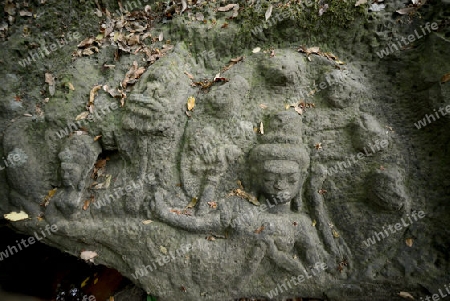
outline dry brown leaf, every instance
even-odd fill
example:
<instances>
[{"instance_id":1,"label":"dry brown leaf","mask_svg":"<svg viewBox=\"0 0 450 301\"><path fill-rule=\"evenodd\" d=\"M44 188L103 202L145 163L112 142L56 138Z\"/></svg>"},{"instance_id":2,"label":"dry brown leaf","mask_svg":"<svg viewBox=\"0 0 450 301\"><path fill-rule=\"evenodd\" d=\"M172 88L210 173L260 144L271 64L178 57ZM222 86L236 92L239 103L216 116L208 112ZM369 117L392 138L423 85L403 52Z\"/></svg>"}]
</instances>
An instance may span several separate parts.
<instances>
[{"instance_id":1,"label":"dry brown leaf","mask_svg":"<svg viewBox=\"0 0 450 301\"><path fill-rule=\"evenodd\" d=\"M89 37L80 42L77 46L79 48L86 48L86 47L91 45L95 40L95 38L93 37Z\"/></svg>"},{"instance_id":2,"label":"dry brown leaf","mask_svg":"<svg viewBox=\"0 0 450 301\"><path fill-rule=\"evenodd\" d=\"M405 240L405 242L408 247L412 247L414 240L411 238L409 238Z\"/></svg>"},{"instance_id":3,"label":"dry brown leaf","mask_svg":"<svg viewBox=\"0 0 450 301\"><path fill-rule=\"evenodd\" d=\"M441 83L446 83L444 82L450 81L450 73L446 73L448 74L443 75L441 79Z\"/></svg>"},{"instance_id":4,"label":"dry brown leaf","mask_svg":"<svg viewBox=\"0 0 450 301\"><path fill-rule=\"evenodd\" d=\"M410 293L406 292L399 292L398 295L403 298L408 299L414 300L414 298Z\"/></svg>"},{"instance_id":5,"label":"dry brown leaf","mask_svg":"<svg viewBox=\"0 0 450 301\"><path fill-rule=\"evenodd\" d=\"M398 13L402 15L407 14L408 14L417 10L417 8L415 7L405 7L407 8L403 8L396 11Z\"/></svg>"},{"instance_id":6,"label":"dry brown leaf","mask_svg":"<svg viewBox=\"0 0 450 301\"><path fill-rule=\"evenodd\" d=\"M89 207L91 202L91 201L89 198L88 200L86 200L85 199L84 204L82 208L85 212Z\"/></svg>"},{"instance_id":7,"label":"dry brown leaf","mask_svg":"<svg viewBox=\"0 0 450 301\"><path fill-rule=\"evenodd\" d=\"M194 76L186 71L184 71L184 75L185 74L190 78L188 79L192 79L190 80L194 79Z\"/></svg>"},{"instance_id":8,"label":"dry brown leaf","mask_svg":"<svg viewBox=\"0 0 450 301\"><path fill-rule=\"evenodd\" d=\"M259 234L266 228L263 226L262 226L260 227L256 230L255 229L254 233Z\"/></svg>"},{"instance_id":9,"label":"dry brown leaf","mask_svg":"<svg viewBox=\"0 0 450 301\"><path fill-rule=\"evenodd\" d=\"M239 5L237 4L229 4L223 7L220 7L216 10L219 12L226 12L230 10L236 8L234 7L239 7Z\"/></svg>"},{"instance_id":10,"label":"dry brown leaf","mask_svg":"<svg viewBox=\"0 0 450 301\"><path fill-rule=\"evenodd\" d=\"M190 202L186 207L186 208L191 209L195 207L198 201L198 198L197 197L193 197Z\"/></svg>"},{"instance_id":11,"label":"dry brown leaf","mask_svg":"<svg viewBox=\"0 0 450 301\"><path fill-rule=\"evenodd\" d=\"M92 88L90 92L89 105L94 104L94 101L97 91L103 87L101 85L97 85Z\"/></svg>"},{"instance_id":12,"label":"dry brown leaf","mask_svg":"<svg viewBox=\"0 0 450 301\"><path fill-rule=\"evenodd\" d=\"M333 237L338 238L340 237L339 233L334 229L332 229L332 231Z\"/></svg>"},{"instance_id":13,"label":"dry brown leaf","mask_svg":"<svg viewBox=\"0 0 450 301\"><path fill-rule=\"evenodd\" d=\"M98 169L105 167L107 162L107 159L100 159L93 165Z\"/></svg>"},{"instance_id":14,"label":"dry brown leaf","mask_svg":"<svg viewBox=\"0 0 450 301\"><path fill-rule=\"evenodd\" d=\"M210 208L216 209L217 207L217 203L213 201L209 202L206 203L210 206Z\"/></svg>"},{"instance_id":15,"label":"dry brown leaf","mask_svg":"<svg viewBox=\"0 0 450 301\"><path fill-rule=\"evenodd\" d=\"M187 103L187 107L188 111L192 111L192 110L195 106L195 98L191 96L191 97L188 98Z\"/></svg>"},{"instance_id":16,"label":"dry brown leaf","mask_svg":"<svg viewBox=\"0 0 450 301\"><path fill-rule=\"evenodd\" d=\"M111 180L112 176L110 175L106 175L106 180L104 182L93 185L94 186L90 188L92 189L96 189L94 190L101 189L107 189L110 185Z\"/></svg>"},{"instance_id":17,"label":"dry brown leaf","mask_svg":"<svg viewBox=\"0 0 450 301\"><path fill-rule=\"evenodd\" d=\"M95 141L99 140L102 136L103 135L99 135L94 137L94 141Z\"/></svg>"},{"instance_id":18,"label":"dry brown leaf","mask_svg":"<svg viewBox=\"0 0 450 301\"><path fill-rule=\"evenodd\" d=\"M231 196L233 195L238 196L247 200L253 204L257 206L261 205L260 204L256 197L255 197L249 193L245 192L242 187L240 188L234 189L234 190L227 195L227 196Z\"/></svg>"},{"instance_id":19,"label":"dry brown leaf","mask_svg":"<svg viewBox=\"0 0 450 301\"><path fill-rule=\"evenodd\" d=\"M45 83L48 83L49 85L53 85L55 84L53 75L50 73L45 73Z\"/></svg>"},{"instance_id":20,"label":"dry brown leaf","mask_svg":"<svg viewBox=\"0 0 450 301\"><path fill-rule=\"evenodd\" d=\"M24 10L21 10L19 13L20 16L32 17L33 16L32 12Z\"/></svg>"},{"instance_id":21,"label":"dry brown leaf","mask_svg":"<svg viewBox=\"0 0 450 301\"><path fill-rule=\"evenodd\" d=\"M86 119L89 114L89 113L90 112L87 111L83 112L77 116L75 120L77 121L80 120Z\"/></svg>"}]
</instances>

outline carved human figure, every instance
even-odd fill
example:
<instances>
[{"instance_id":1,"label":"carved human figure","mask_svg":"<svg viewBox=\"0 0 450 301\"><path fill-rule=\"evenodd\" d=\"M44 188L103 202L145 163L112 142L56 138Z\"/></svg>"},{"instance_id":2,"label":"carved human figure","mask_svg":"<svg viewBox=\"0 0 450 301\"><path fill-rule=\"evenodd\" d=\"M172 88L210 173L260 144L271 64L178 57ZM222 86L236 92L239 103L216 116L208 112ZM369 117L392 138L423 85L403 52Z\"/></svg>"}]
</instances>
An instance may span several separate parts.
<instances>
[{"instance_id":1,"label":"carved human figure","mask_svg":"<svg viewBox=\"0 0 450 301\"><path fill-rule=\"evenodd\" d=\"M98 143L92 141L92 137L86 136L75 136L68 139L58 156L61 162L61 181L63 188L59 188L56 194L51 200L46 214L52 214L56 208L59 211L67 218L73 217L76 213L80 211L82 206L82 196L86 193L85 189L86 183L89 179L89 174L102 149Z\"/></svg>"},{"instance_id":2,"label":"carved human figure","mask_svg":"<svg viewBox=\"0 0 450 301\"><path fill-rule=\"evenodd\" d=\"M197 213L201 215L207 213L209 209L208 202L214 201L216 196L216 190L230 165L238 159L248 147L252 145L252 137L254 133L251 125L245 128L246 122L239 119L239 103L245 96L249 89L249 84L244 78L237 76L228 83L215 89L206 94L203 99L204 104L203 112L214 118L212 123L211 118L207 118L203 123L194 119L189 121L185 132L186 142L181 155L181 181L188 198L198 198Z\"/></svg>"},{"instance_id":3,"label":"carved human figure","mask_svg":"<svg viewBox=\"0 0 450 301\"><path fill-rule=\"evenodd\" d=\"M261 208L256 213L253 205L239 197L235 197L219 202L220 210L204 216L192 216L176 215L171 212L164 199L171 198L167 192L161 190L155 196L151 203L153 212L162 220L174 226L197 232L223 232L230 227L232 235L250 237L256 241L264 242L266 252L260 256L267 256L271 259L280 267L293 273L304 272L304 268L321 261L333 260L326 251L311 218L302 212L308 209L302 202L303 188L309 166L309 157L302 144L286 143L265 143L257 146L250 153L249 160L251 184L249 187L261 204ZM291 121L294 116L287 111L274 116L273 130L273 134L284 130L294 125L285 123ZM299 142L297 131L291 134L284 134L285 141ZM320 216L320 223L326 223L326 213ZM268 140L277 135L269 135ZM254 214L244 214L251 210ZM226 204L235 204L231 206Z\"/></svg>"}]
</instances>

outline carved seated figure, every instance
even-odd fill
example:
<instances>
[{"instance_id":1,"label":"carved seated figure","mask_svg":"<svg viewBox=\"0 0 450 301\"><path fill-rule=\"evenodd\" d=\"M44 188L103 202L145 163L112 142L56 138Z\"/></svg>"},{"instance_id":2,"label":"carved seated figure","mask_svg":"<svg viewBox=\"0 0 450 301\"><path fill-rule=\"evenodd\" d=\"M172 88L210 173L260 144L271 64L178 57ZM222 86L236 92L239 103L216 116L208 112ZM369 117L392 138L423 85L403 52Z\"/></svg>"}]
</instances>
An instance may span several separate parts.
<instances>
[{"instance_id":1,"label":"carved seated figure","mask_svg":"<svg viewBox=\"0 0 450 301\"><path fill-rule=\"evenodd\" d=\"M250 189L254 191L261 205L257 208L239 196L230 197L225 200L218 200L219 211L202 216L193 216L177 215L172 213L164 200L171 197L168 192L161 190L156 193L154 198L151 202L152 210L159 219L172 225L194 232L224 232L231 229L231 235L239 237L249 237L255 241L255 246L262 241L266 251L258 256L267 256L281 268L293 273L304 272L304 268L319 262L335 261L335 257L330 257L323 247L331 242L322 242L311 218L302 212L308 211L307 206L302 204L303 186L305 182L309 165L309 157L303 145L290 143L266 143L258 145L250 152L249 159L251 185ZM282 112L274 117L278 122L273 123L273 132L282 131L293 125L284 123L293 120L294 115L289 112ZM293 142L298 136L299 126L288 140ZM320 215L320 223L327 223L326 213ZM337 248L331 248L333 253ZM252 270L256 267L247 267ZM296 123L300 122L298 117Z\"/></svg>"},{"instance_id":2,"label":"carved seated figure","mask_svg":"<svg viewBox=\"0 0 450 301\"><path fill-rule=\"evenodd\" d=\"M92 141L92 137L86 136L75 136L68 140L62 151L57 155L61 161L61 181L64 189L58 189L54 197L50 200L50 204L47 209L46 215L52 214L55 208L68 218L81 211L82 205L82 199L86 182L89 181L89 172L91 171L96 160L101 151L101 148L98 143Z\"/></svg>"}]
</instances>

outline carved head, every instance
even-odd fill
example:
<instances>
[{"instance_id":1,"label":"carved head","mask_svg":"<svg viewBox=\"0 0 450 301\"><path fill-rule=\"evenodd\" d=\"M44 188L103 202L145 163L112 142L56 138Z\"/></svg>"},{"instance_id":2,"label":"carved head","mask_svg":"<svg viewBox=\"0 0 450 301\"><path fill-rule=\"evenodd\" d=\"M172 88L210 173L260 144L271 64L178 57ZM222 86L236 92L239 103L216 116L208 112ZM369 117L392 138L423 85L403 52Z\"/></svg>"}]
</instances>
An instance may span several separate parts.
<instances>
[{"instance_id":1,"label":"carved head","mask_svg":"<svg viewBox=\"0 0 450 301\"><path fill-rule=\"evenodd\" d=\"M251 173L254 188L260 193L270 200L275 200L279 203L285 203L289 202L298 195L305 179L306 171L309 165L307 153L301 145L277 144L260 144L252 150L250 155Z\"/></svg>"},{"instance_id":2,"label":"carved head","mask_svg":"<svg viewBox=\"0 0 450 301\"><path fill-rule=\"evenodd\" d=\"M220 118L227 118L231 117L240 111L240 104L250 91L250 86L246 79L241 76L237 75L229 82L224 84L216 89L206 96L207 98L206 100L209 106L210 111L215 117Z\"/></svg>"},{"instance_id":3,"label":"carved head","mask_svg":"<svg viewBox=\"0 0 450 301\"><path fill-rule=\"evenodd\" d=\"M91 169L101 150L101 149L97 142L93 143L92 137L86 136L75 136L68 140L62 151L57 155L61 161L61 172L62 184L67 188L71 187L78 190L82 190L84 186L84 179Z\"/></svg>"}]
</instances>

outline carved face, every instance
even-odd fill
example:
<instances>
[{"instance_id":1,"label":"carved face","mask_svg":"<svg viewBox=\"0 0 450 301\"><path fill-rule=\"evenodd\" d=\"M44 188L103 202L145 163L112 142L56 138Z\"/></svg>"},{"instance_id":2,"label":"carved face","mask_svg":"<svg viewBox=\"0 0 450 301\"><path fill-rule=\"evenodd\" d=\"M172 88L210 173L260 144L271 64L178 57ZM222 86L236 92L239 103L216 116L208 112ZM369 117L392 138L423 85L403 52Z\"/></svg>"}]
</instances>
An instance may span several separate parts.
<instances>
[{"instance_id":1,"label":"carved face","mask_svg":"<svg viewBox=\"0 0 450 301\"><path fill-rule=\"evenodd\" d=\"M61 170L62 182L64 186L68 187L73 186L71 187L76 187L81 180L81 169L79 165L75 163L67 163L63 162L62 164L61 162Z\"/></svg>"},{"instance_id":2,"label":"carved face","mask_svg":"<svg viewBox=\"0 0 450 301\"><path fill-rule=\"evenodd\" d=\"M268 198L272 200L275 199L278 203L282 202L283 203L291 201L299 192L300 182L301 177L299 164L295 161L283 160L268 160L263 162L262 173L258 176L262 177L260 184L261 184L262 193Z\"/></svg>"}]
</instances>

